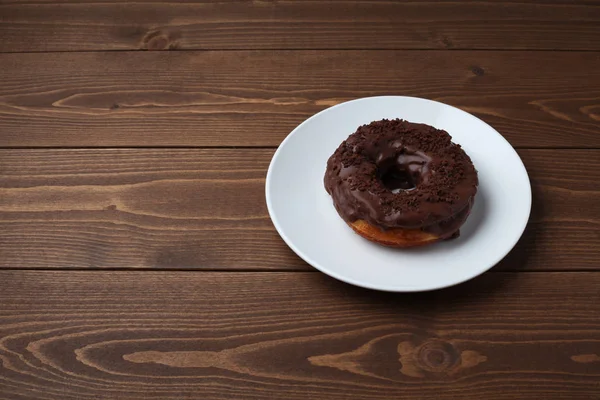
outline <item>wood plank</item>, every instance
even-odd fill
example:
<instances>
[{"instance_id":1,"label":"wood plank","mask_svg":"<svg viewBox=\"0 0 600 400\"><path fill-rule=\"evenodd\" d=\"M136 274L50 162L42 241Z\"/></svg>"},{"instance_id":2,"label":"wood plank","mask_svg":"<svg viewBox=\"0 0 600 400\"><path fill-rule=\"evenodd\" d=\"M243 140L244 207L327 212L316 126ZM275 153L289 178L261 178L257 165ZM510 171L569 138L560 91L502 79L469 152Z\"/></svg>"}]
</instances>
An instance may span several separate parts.
<instances>
[{"instance_id":1,"label":"wood plank","mask_svg":"<svg viewBox=\"0 0 600 400\"><path fill-rule=\"evenodd\" d=\"M328 1L326 5L319 1L199 1L191 2L157 1L132 2L108 1L65 2L12 0L0 2L0 52L159 49L459 49L560 49L600 50L600 4L595 1L445 1Z\"/></svg>"},{"instance_id":2,"label":"wood plank","mask_svg":"<svg viewBox=\"0 0 600 400\"><path fill-rule=\"evenodd\" d=\"M219 149L131 149L41 150L0 150L0 268L158 268L294 270L311 270L308 266L291 252L279 237L270 222L264 201L264 179L273 149ZM534 192L534 204L529 226L518 246L495 270L600 270L600 240L598 228L600 221L600 150L520 150L521 155L530 173Z\"/></svg>"},{"instance_id":3,"label":"wood plank","mask_svg":"<svg viewBox=\"0 0 600 400\"><path fill-rule=\"evenodd\" d=\"M5 54L0 56L0 146L276 146L297 125L311 115L337 103L358 97L395 94L431 98L454 105L477 115L494 126L517 147L600 147L600 65L600 53L388 51L259 51L255 52L135 52L26 54Z\"/></svg>"},{"instance_id":4,"label":"wood plank","mask_svg":"<svg viewBox=\"0 0 600 400\"><path fill-rule=\"evenodd\" d=\"M600 273L490 273L458 287L432 293L407 295L385 294L359 289L333 280L319 273L242 273L51 271L0 271L0 395L13 399L15 393L26 399L151 399L363 399L482 398L491 400L510 399L592 399L600 396Z\"/></svg>"}]
</instances>

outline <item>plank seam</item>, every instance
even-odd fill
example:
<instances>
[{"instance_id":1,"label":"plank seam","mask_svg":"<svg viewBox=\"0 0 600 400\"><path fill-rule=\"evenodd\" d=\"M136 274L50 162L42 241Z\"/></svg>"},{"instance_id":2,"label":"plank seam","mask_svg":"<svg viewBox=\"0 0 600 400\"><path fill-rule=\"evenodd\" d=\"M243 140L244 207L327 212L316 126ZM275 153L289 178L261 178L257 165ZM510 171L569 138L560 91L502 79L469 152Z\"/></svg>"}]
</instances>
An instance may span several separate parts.
<instances>
[{"instance_id":1,"label":"plank seam","mask_svg":"<svg viewBox=\"0 0 600 400\"><path fill-rule=\"evenodd\" d=\"M69 53L100 53L131 52L228 52L251 51L429 51L433 52L437 51L442 52L469 51L477 52L482 51L509 52L567 52L600 53L600 49L581 49L547 48L542 49L532 48L462 48L458 47L448 48L404 48L400 47L384 48L366 48L362 47L334 48L283 48L253 47L251 48L205 48L183 49L159 49L155 50L141 49L113 49L91 50L61 50L39 51L0 51L0 54L46 54Z\"/></svg>"},{"instance_id":2,"label":"plank seam","mask_svg":"<svg viewBox=\"0 0 600 400\"><path fill-rule=\"evenodd\" d=\"M265 149L274 150L278 148L278 145L261 146L246 146L242 145L238 146L184 146L177 145L175 146L50 146L46 147L32 146L0 146L0 151L5 150L93 150L119 150L123 149L136 150L151 150L188 149L192 150L211 149L230 149L234 150L257 149ZM514 149L519 150L600 150L600 147L562 146L551 146L547 147L541 146L513 146Z\"/></svg>"},{"instance_id":3,"label":"plank seam","mask_svg":"<svg viewBox=\"0 0 600 400\"><path fill-rule=\"evenodd\" d=\"M316 269L297 268L283 269L279 268L275 269L229 268L211 268L207 269L193 268L150 268L146 267L142 268L87 268L83 267L79 268L47 268L43 267L37 268L22 268L14 267L4 268L0 267L0 273L4 271L25 271L48 272L57 272L55 271L70 272L74 271L81 272L169 272L212 273L216 272L223 273L322 273ZM549 269L521 270L515 269L497 270L491 269L485 273L531 273L535 274L540 273L600 273L600 269Z\"/></svg>"}]
</instances>

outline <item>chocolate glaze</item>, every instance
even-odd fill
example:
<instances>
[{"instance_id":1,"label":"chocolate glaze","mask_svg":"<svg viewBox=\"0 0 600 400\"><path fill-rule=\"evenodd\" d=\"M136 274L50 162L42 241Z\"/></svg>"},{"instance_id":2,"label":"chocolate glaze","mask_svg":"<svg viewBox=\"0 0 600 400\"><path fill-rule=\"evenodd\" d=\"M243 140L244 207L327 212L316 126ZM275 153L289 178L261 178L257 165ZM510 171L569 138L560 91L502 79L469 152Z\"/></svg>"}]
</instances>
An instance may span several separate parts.
<instances>
[{"instance_id":1,"label":"chocolate glaze","mask_svg":"<svg viewBox=\"0 0 600 400\"><path fill-rule=\"evenodd\" d=\"M360 127L341 144L328 161L324 180L325 188L332 197L336 209L342 218L350 223L361 219L384 230L393 228L420 229L444 238L457 237L459 229L469 215L477 190L478 180L477 173L470 159L460 146L451 142L451 136L446 132L424 124L411 123L400 119L390 120L383 119Z\"/></svg>"}]
</instances>

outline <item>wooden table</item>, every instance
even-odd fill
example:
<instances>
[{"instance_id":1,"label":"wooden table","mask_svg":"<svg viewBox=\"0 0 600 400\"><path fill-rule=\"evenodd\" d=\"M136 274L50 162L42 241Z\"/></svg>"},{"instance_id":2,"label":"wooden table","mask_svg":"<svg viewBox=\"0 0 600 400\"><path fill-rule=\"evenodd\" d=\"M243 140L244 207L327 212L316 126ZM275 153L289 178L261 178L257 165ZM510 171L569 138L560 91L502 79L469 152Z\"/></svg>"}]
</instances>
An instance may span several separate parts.
<instances>
[{"instance_id":1,"label":"wooden table","mask_svg":"<svg viewBox=\"0 0 600 400\"><path fill-rule=\"evenodd\" d=\"M268 1L126 2L116 1L0 0L0 399L490 399L600 399L600 2L559 0L483 1ZM296 125L314 113L350 98L396 93L435 99L474 113L500 131L518 151L530 173L534 194L533 212L526 233L511 254L489 273L457 287L424 294L386 294L356 288L333 280L304 264L279 238L268 217L264 197L265 173L275 148Z\"/></svg>"}]
</instances>

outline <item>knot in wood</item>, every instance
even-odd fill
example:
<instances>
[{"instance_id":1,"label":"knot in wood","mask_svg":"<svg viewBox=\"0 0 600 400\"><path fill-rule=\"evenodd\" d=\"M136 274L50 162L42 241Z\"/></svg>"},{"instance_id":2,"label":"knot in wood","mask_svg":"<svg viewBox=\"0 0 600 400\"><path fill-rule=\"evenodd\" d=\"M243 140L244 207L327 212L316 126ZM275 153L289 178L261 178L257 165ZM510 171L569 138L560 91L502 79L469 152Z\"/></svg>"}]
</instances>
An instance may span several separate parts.
<instances>
[{"instance_id":1,"label":"knot in wood","mask_svg":"<svg viewBox=\"0 0 600 400\"><path fill-rule=\"evenodd\" d=\"M481 76L485 75L485 70L481 67L477 66L473 66L471 69L471 72L476 76Z\"/></svg>"},{"instance_id":2,"label":"knot in wood","mask_svg":"<svg viewBox=\"0 0 600 400\"><path fill-rule=\"evenodd\" d=\"M423 370L431 372L444 372L454 368L460 360L460 356L459 354L452 344L442 341L433 339L425 342L416 349L415 358L420 368Z\"/></svg>"},{"instance_id":3,"label":"knot in wood","mask_svg":"<svg viewBox=\"0 0 600 400\"><path fill-rule=\"evenodd\" d=\"M176 33L170 32L165 32L158 30L154 30L147 33L143 39L142 44L142 48L149 50L161 50L176 49L178 44L176 40L180 37Z\"/></svg>"}]
</instances>

